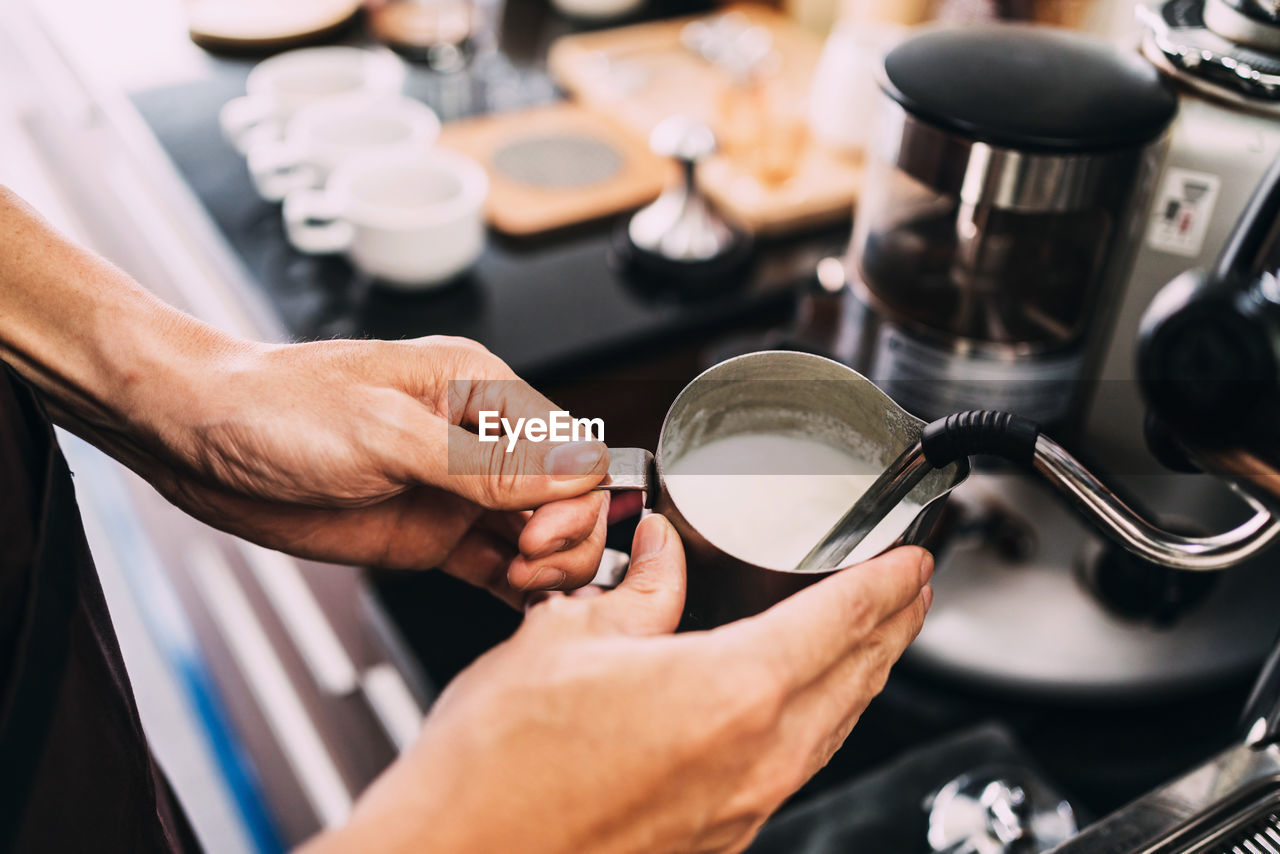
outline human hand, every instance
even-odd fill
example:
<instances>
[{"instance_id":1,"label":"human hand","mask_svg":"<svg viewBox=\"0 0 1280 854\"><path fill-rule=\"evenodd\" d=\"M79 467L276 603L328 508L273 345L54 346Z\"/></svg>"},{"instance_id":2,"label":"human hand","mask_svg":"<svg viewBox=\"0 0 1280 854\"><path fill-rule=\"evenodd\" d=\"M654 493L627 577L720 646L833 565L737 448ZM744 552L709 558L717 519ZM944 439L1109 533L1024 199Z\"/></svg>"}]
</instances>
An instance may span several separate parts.
<instances>
[{"instance_id":1,"label":"human hand","mask_svg":"<svg viewBox=\"0 0 1280 854\"><path fill-rule=\"evenodd\" d=\"M825 579L757 616L707 632L673 634L684 604L684 555L675 531L661 516L650 516L637 529L630 571L619 589L601 594L590 587L570 595L552 594L531 609L514 638L488 653L450 684L431 710L418 743L362 796L347 827L316 839L310 854L362 851L521 852L525 854L652 854L739 851L747 846L765 819L829 759L885 682L889 669L918 632L931 600L932 558L920 548L902 548Z\"/></svg>"},{"instance_id":2,"label":"human hand","mask_svg":"<svg viewBox=\"0 0 1280 854\"><path fill-rule=\"evenodd\" d=\"M117 268L66 239L13 194L0 186L0 227L13 251L0 253L0 357L38 387L54 420L124 461L179 506L206 522L269 547L321 560L395 567L441 567L520 605L523 590L578 586L593 578L602 552L608 499L589 491L607 472L607 453L602 443L575 446L526 443L509 455L500 443L481 445L469 431L480 409L494 409L510 417L546 416L553 406L480 345L463 339L436 337L407 341L332 341L279 346L252 343L227 335L161 302Z\"/></svg>"},{"instance_id":3,"label":"human hand","mask_svg":"<svg viewBox=\"0 0 1280 854\"><path fill-rule=\"evenodd\" d=\"M472 431L481 410L545 418L555 407L480 345L465 339L432 337L409 341L332 341L280 346L242 344L217 349L190 381L194 393L180 393L158 384L140 435L155 438L121 454L172 502L210 524L272 548L313 559L396 568L442 568L520 606L526 590L581 586L594 576L604 544L608 497L590 490L608 469L607 448L598 442L560 444L521 442L508 454L505 442L481 443Z\"/></svg>"}]
</instances>

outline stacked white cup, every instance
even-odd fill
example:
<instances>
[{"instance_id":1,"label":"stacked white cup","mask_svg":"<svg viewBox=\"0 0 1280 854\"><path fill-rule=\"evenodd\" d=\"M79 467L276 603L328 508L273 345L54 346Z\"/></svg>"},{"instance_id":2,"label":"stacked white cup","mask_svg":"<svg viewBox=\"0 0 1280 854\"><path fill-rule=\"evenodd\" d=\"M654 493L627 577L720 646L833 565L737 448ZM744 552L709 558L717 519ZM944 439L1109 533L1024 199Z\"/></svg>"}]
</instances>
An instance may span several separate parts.
<instances>
[{"instance_id":1,"label":"stacked white cup","mask_svg":"<svg viewBox=\"0 0 1280 854\"><path fill-rule=\"evenodd\" d=\"M246 95L228 102L219 116L224 135L246 158L256 191L267 201L282 202L287 238L297 250L311 254L344 253L357 268L391 287L412 291L442 285L473 265L484 246L484 204L489 185L483 168L468 157L433 147L441 129L437 116L425 104L401 94L405 77L404 63L388 51L340 47L324 47L285 52L262 62L249 73Z\"/></svg>"}]
</instances>

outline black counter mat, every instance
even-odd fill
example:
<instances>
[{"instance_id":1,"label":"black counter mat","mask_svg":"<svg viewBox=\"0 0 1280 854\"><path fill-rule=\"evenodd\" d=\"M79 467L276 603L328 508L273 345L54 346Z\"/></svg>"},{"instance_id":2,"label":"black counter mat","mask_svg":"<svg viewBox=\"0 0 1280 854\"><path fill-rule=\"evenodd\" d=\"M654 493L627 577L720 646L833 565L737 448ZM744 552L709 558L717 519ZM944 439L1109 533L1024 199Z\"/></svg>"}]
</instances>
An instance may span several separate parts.
<instances>
[{"instance_id":1,"label":"black counter mat","mask_svg":"<svg viewBox=\"0 0 1280 854\"><path fill-rule=\"evenodd\" d=\"M702 297L633 281L611 265L609 243L615 220L587 225L539 239L513 240L491 233L485 250L473 271L441 290L406 295L375 286L340 257L312 257L294 251L285 240L279 205L263 201L255 194L244 161L220 136L216 113L225 101L242 93L250 61L219 59L210 78L134 94L133 101L177 168L295 338L356 337L401 338L432 334L462 335L482 342L530 380L561 379L597 365L601 357L635 352L755 322L785 321L820 257L840 250L847 239L848 225L762 246L752 269L735 280L715 283L714 294ZM497 106L544 101L557 97L553 85L537 71L520 71L495 54L470 77L447 78L414 68L407 89L448 119Z\"/></svg>"}]
</instances>

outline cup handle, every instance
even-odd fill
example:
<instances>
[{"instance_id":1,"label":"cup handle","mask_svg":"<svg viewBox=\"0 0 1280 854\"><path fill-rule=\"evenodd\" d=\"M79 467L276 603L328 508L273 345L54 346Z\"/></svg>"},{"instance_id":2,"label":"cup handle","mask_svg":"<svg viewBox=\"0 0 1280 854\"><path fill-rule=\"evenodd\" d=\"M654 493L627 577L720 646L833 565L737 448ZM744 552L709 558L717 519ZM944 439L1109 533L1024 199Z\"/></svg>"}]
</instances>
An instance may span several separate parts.
<instances>
[{"instance_id":1,"label":"cup handle","mask_svg":"<svg viewBox=\"0 0 1280 854\"><path fill-rule=\"evenodd\" d=\"M260 129L265 129L274 118L274 111L265 99L248 96L240 96L225 103L219 113L219 124L225 139L242 155L247 154L251 144Z\"/></svg>"},{"instance_id":2,"label":"cup handle","mask_svg":"<svg viewBox=\"0 0 1280 854\"><path fill-rule=\"evenodd\" d=\"M319 181L319 173L313 165L307 163L303 151L299 146L263 138L251 147L248 157L248 167L256 189L266 201L280 202L293 191L315 187Z\"/></svg>"},{"instance_id":3,"label":"cup handle","mask_svg":"<svg viewBox=\"0 0 1280 854\"><path fill-rule=\"evenodd\" d=\"M633 448L611 448L609 452L610 458L608 475L593 489L612 492L629 491L641 491L644 495L644 505L647 509L652 507L657 489L657 481L653 454L645 449Z\"/></svg>"},{"instance_id":4,"label":"cup handle","mask_svg":"<svg viewBox=\"0 0 1280 854\"><path fill-rule=\"evenodd\" d=\"M298 250L310 254L329 254L341 252L348 248L354 236L354 229L350 222L343 219L333 199L324 191L312 189L300 189L289 193L284 202L283 215L288 241Z\"/></svg>"}]
</instances>

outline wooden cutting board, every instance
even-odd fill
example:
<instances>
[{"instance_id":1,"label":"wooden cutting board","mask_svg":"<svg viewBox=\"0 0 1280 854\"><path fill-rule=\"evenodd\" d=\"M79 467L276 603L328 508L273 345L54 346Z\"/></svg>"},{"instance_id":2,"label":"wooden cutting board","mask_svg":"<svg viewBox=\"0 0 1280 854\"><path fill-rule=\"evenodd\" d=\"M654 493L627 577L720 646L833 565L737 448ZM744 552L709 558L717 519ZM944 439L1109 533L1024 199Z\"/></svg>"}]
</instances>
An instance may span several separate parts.
<instances>
[{"instance_id":1,"label":"wooden cutting board","mask_svg":"<svg viewBox=\"0 0 1280 854\"><path fill-rule=\"evenodd\" d=\"M197 44L214 52L270 52L322 41L346 26L360 12L361 0L273 0L265 3L260 0L187 0L185 7L190 38Z\"/></svg>"},{"instance_id":2,"label":"wooden cutting board","mask_svg":"<svg viewBox=\"0 0 1280 854\"><path fill-rule=\"evenodd\" d=\"M699 177L705 192L726 213L757 234L778 234L849 217L862 184L862 160L823 149L810 138L804 116L810 84L823 45L821 39L772 9L756 5L734 5L727 9L769 30L776 57L761 90L747 93L722 70L685 47L680 38L685 25L700 18L677 19L562 37L551 46L548 66L559 83L583 104L611 116L645 140L657 122L673 114L693 115L709 123L726 149L701 166ZM740 118L745 115L755 128L765 127L764 138L743 145Z\"/></svg>"},{"instance_id":3,"label":"wooden cutting board","mask_svg":"<svg viewBox=\"0 0 1280 854\"><path fill-rule=\"evenodd\" d=\"M567 102L447 123L440 134L439 144L472 156L485 167L491 183L486 212L491 227L511 235L531 235L599 218L642 205L657 197L669 178L674 180L674 166L653 154L642 140L604 115Z\"/></svg>"}]
</instances>

